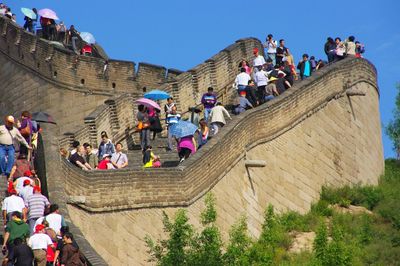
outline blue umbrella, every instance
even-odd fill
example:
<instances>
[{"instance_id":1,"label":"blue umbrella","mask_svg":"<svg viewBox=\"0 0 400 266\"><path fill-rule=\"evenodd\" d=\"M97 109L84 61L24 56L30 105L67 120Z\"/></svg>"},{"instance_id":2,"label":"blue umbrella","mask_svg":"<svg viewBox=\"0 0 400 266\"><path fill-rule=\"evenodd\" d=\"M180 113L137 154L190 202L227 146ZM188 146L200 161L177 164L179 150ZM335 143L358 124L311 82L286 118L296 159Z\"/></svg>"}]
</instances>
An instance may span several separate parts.
<instances>
[{"instance_id":1,"label":"blue umbrella","mask_svg":"<svg viewBox=\"0 0 400 266\"><path fill-rule=\"evenodd\" d=\"M30 18L31 19L35 20L37 17L36 13L31 9L27 8L21 8L21 11L25 16Z\"/></svg>"},{"instance_id":2,"label":"blue umbrella","mask_svg":"<svg viewBox=\"0 0 400 266\"><path fill-rule=\"evenodd\" d=\"M144 98L155 100L162 100L167 99L171 97L168 93L160 90L153 90L149 92L144 94Z\"/></svg>"},{"instance_id":3,"label":"blue umbrella","mask_svg":"<svg viewBox=\"0 0 400 266\"><path fill-rule=\"evenodd\" d=\"M187 121L181 120L179 122L168 127L170 128L168 129L172 136L174 136L178 138L194 135L194 133L198 130L197 126Z\"/></svg>"},{"instance_id":4,"label":"blue umbrella","mask_svg":"<svg viewBox=\"0 0 400 266\"><path fill-rule=\"evenodd\" d=\"M82 32L81 31L80 36L82 39L84 41L89 44L95 44L96 42L95 38L94 37L91 33L87 32Z\"/></svg>"}]
</instances>

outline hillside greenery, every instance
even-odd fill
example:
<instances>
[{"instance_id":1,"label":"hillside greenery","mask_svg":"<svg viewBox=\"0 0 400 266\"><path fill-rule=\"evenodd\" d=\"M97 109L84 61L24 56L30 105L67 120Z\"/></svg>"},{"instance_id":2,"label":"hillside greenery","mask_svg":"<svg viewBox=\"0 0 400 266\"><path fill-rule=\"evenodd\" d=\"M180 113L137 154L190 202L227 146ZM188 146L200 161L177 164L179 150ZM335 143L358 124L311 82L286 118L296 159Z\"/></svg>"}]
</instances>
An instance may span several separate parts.
<instances>
[{"instance_id":1,"label":"hillside greenery","mask_svg":"<svg viewBox=\"0 0 400 266\"><path fill-rule=\"evenodd\" d=\"M146 236L146 243L149 249L150 259L158 265L199 265L203 266L212 265L345 265L400 265L400 163L395 160L386 160L385 173L381 178L378 186L347 186L336 189L323 187L319 201L312 206L310 211L304 215L291 211L283 214L276 214L272 206L268 206L265 212L261 235L256 239L252 239L249 235L245 216L241 217L232 227L229 234L229 239L225 244L222 240L221 234L216 224L217 215L214 194L208 194L205 199L205 208L201 214L200 221L202 225L201 230L197 230L190 224L186 211L182 209L177 211L173 220L164 213L163 220L164 228L167 235L166 239L155 241ZM293 232L312 232L316 233L312 250L295 253L289 251L293 240ZM356 214L337 212L333 205L346 208L351 205L363 206L372 211L372 215L364 212Z\"/></svg>"}]
</instances>

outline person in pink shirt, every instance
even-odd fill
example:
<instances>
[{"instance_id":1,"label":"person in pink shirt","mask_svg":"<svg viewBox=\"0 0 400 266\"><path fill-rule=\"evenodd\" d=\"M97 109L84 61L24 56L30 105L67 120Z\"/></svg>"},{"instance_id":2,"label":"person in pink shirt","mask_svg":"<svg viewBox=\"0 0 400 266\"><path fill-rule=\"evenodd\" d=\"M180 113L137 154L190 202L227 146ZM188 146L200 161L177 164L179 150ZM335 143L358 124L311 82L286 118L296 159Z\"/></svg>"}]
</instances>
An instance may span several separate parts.
<instances>
[{"instance_id":1,"label":"person in pink shirt","mask_svg":"<svg viewBox=\"0 0 400 266\"><path fill-rule=\"evenodd\" d=\"M178 154L180 159L180 163L181 163L190 156L190 155L195 153L196 151L196 144L195 140L193 136L187 136L180 138L178 142Z\"/></svg>"}]
</instances>

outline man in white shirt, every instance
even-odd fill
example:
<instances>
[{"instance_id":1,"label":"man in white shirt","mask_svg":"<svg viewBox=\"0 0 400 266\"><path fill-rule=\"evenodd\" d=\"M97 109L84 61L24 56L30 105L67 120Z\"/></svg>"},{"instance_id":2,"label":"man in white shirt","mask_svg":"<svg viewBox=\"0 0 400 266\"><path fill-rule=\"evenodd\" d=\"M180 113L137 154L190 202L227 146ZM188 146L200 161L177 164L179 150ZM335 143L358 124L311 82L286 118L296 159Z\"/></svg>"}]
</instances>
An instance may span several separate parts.
<instances>
[{"instance_id":1,"label":"man in white shirt","mask_svg":"<svg viewBox=\"0 0 400 266\"><path fill-rule=\"evenodd\" d=\"M267 63L266 62L263 56L261 55L259 55L259 51L258 48L254 48L253 51L253 53L255 57L253 60L253 66L255 70L256 71L257 71L257 67L260 66L262 66Z\"/></svg>"},{"instance_id":2,"label":"man in white shirt","mask_svg":"<svg viewBox=\"0 0 400 266\"><path fill-rule=\"evenodd\" d=\"M30 237L28 242L28 246L30 246L33 251L35 261L38 266L45 265L47 260L46 258L47 254L47 250L48 246L53 247L54 247L53 243L50 237L46 234L45 233L45 226L41 224L40 224L35 227L35 234L34 234Z\"/></svg>"},{"instance_id":3,"label":"man in white shirt","mask_svg":"<svg viewBox=\"0 0 400 266\"><path fill-rule=\"evenodd\" d=\"M238 93L240 94L240 92L245 90L248 83L251 79L250 75L247 74L245 68L241 68L241 73L237 75L235 81L235 85L236 85L238 89Z\"/></svg>"},{"instance_id":4,"label":"man in white shirt","mask_svg":"<svg viewBox=\"0 0 400 266\"><path fill-rule=\"evenodd\" d=\"M33 189L32 184L30 180L24 180L23 186L22 189L19 190L19 196L23 198L24 201L31 195L33 194Z\"/></svg>"},{"instance_id":5,"label":"man in white shirt","mask_svg":"<svg viewBox=\"0 0 400 266\"><path fill-rule=\"evenodd\" d=\"M276 65L276 57L277 41L273 39L273 35L271 34L270 33L267 37L266 41L263 45L265 49L266 47L268 57L273 61L273 65Z\"/></svg>"},{"instance_id":6,"label":"man in white shirt","mask_svg":"<svg viewBox=\"0 0 400 266\"><path fill-rule=\"evenodd\" d=\"M4 121L4 125L0 125L0 175L4 175L8 178L14 164L15 153L15 149L12 141L17 141L31 150L32 149L29 145L25 139L21 134L18 129L14 127L15 120L13 116L6 116Z\"/></svg>"},{"instance_id":7,"label":"man in white shirt","mask_svg":"<svg viewBox=\"0 0 400 266\"><path fill-rule=\"evenodd\" d=\"M18 192L14 189L10 189L9 192L10 196L6 197L3 202L2 207L3 214L3 218L4 226L7 222L7 221L11 220L11 214L16 211L22 213L23 215L23 219L26 220L26 211L25 204L22 198L16 195L17 193Z\"/></svg>"},{"instance_id":8,"label":"man in white shirt","mask_svg":"<svg viewBox=\"0 0 400 266\"><path fill-rule=\"evenodd\" d=\"M50 206L50 214L45 217L45 220L49 223L49 227L53 229L56 233L58 235L60 235L60 230L62 226L66 226L66 224L63 216L59 214L59 208L57 204L53 204L51 205Z\"/></svg>"},{"instance_id":9,"label":"man in white shirt","mask_svg":"<svg viewBox=\"0 0 400 266\"><path fill-rule=\"evenodd\" d=\"M122 153L122 149L123 147L122 143L118 142L116 145L116 152L112 154L111 161L114 167L118 169L127 167L128 165L128 159L126 154Z\"/></svg>"}]
</instances>

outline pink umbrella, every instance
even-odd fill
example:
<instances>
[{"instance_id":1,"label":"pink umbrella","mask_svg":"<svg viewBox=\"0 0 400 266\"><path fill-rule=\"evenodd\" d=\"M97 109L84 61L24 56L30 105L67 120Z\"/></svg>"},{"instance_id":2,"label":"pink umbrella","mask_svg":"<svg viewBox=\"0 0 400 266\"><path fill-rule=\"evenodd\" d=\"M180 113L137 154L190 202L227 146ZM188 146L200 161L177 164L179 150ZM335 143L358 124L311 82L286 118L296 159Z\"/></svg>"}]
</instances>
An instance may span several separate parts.
<instances>
[{"instance_id":1,"label":"pink umbrella","mask_svg":"<svg viewBox=\"0 0 400 266\"><path fill-rule=\"evenodd\" d=\"M145 98L141 98L135 101L135 102L140 105L143 105L147 107L151 107L156 109L161 110L161 108L157 103L152 100Z\"/></svg>"},{"instance_id":2,"label":"pink umbrella","mask_svg":"<svg viewBox=\"0 0 400 266\"><path fill-rule=\"evenodd\" d=\"M42 16L41 17L57 20L59 20L59 18L58 18L56 13L53 10L49 9L45 8L47 9L42 9L38 11L38 15Z\"/></svg>"}]
</instances>

